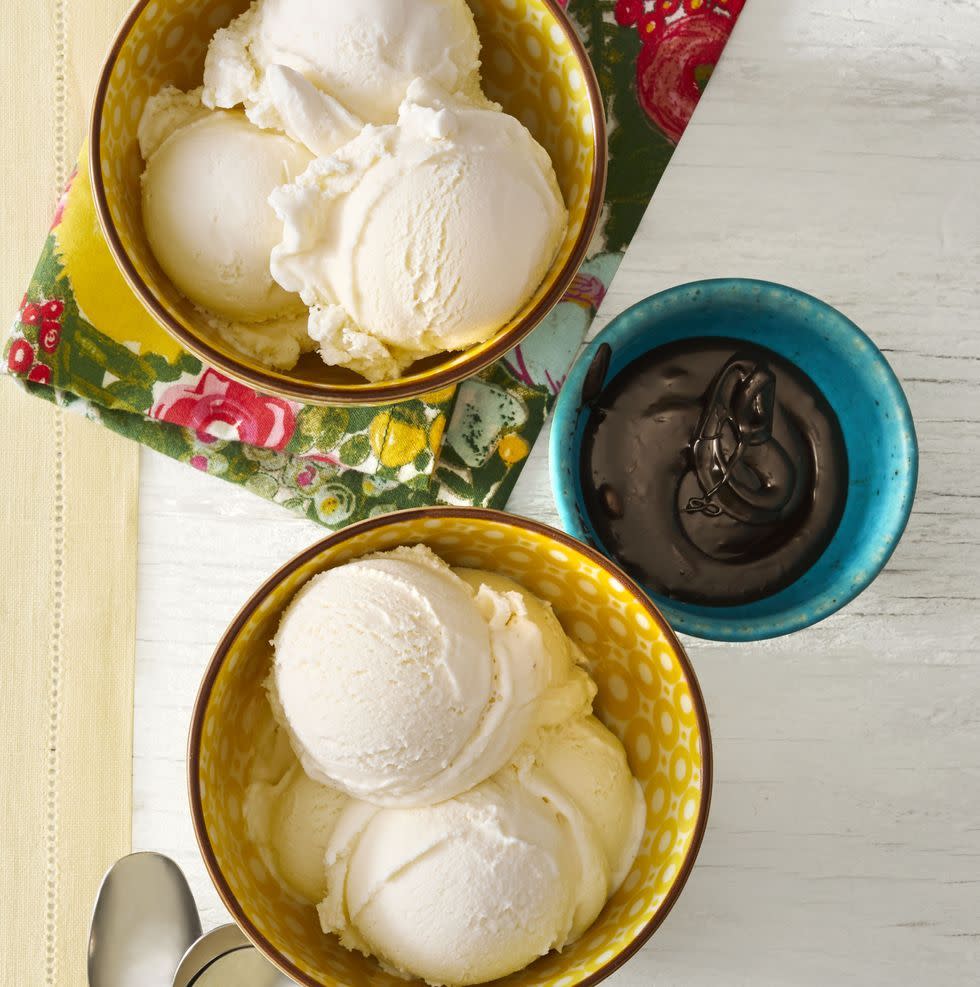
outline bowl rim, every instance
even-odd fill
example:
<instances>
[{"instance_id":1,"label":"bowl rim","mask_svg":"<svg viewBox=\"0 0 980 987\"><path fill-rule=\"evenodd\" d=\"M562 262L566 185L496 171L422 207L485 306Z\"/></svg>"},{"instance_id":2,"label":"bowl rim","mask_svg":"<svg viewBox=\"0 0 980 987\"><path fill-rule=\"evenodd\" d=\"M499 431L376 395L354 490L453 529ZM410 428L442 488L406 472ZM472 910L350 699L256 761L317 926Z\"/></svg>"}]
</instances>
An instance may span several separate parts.
<instances>
[{"instance_id":1,"label":"bowl rim","mask_svg":"<svg viewBox=\"0 0 980 987\"><path fill-rule=\"evenodd\" d=\"M574 443L579 407L574 397L579 391L589 362L602 342L613 347L634 332L633 320L644 315L655 303L676 298L682 304L694 292L700 292L700 299L729 291L764 289L816 308L831 317L834 333L860 341L865 347L865 364L878 367L886 384L881 393L895 413L895 429L907 446L908 462L899 505L878 562L866 568L861 578L815 594L805 605L797 604L776 614L744 618L725 616L725 608L718 608L718 616L691 615L674 607L671 601L645 590L681 632L703 639L739 643L763 640L783 636L810 627L848 605L879 576L899 544L911 516L918 480L918 444L912 413L899 378L877 345L857 324L828 302L792 286L760 279L735 277L718 277L682 283L647 296L620 312L586 344L569 373L557 400L549 443L549 473L553 498L564 529L583 541L587 535L579 519L575 494L561 475Z\"/></svg>"},{"instance_id":2,"label":"bowl rim","mask_svg":"<svg viewBox=\"0 0 980 987\"><path fill-rule=\"evenodd\" d=\"M632 957L656 932L676 903L694 867L706 831L713 787L713 750L706 703L690 658L665 617L639 584L611 560L598 551L558 529L538 521L489 508L439 506L404 509L358 522L321 539L279 567L246 601L223 634L208 663L194 703L187 748L187 784L193 826L198 847L210 877L224 905L249 939L273 964L304 987L323 987L320 983L288 961L254 925L238 902L219 867L205 823L199 780L201 743L205 714L215 681L231 646L248 619L262 603L290 574L323 552L364 532L408 520L441 518L450 519L482 519L533 532L581 554L618 580L642 605L675 652L688 686L701 738L702 762L701 798L688 849L673 882L656 913L637 935L603 966L580 982L576 987L592 987L609 977Z\"/></svg>"},{"instance_id":3,"label":"bowl rim","mask_svg":"<svg viewBox=\"0 0 980 987\"><path fill-rule=\"evenodd\" d=\"M105 101L110 79L127 38L144 10L157 0L136 0L116 33L101 68L90 118L88 155L92 189L99 226L117 266L130 288L159 325L196 357L235 380L262 393L314 405L372 405L411 399L460 383L500 359L533 331L559 302L584 261L603 209L608 165L608 151L604 104L594 66L570 19L557 0L538 0L546 7L565 36L580 66L589 101L592 121L593 166L584 220L568 257L558 271L548 291L520 321L493 341L482 353L462 358L458 364L388 381L347 384L312 384L280 378L272 372L250 367L208 345L170 314L140 275L125 248L109 210L102 165L101 140Z\"/></svg>"}]
</instances>

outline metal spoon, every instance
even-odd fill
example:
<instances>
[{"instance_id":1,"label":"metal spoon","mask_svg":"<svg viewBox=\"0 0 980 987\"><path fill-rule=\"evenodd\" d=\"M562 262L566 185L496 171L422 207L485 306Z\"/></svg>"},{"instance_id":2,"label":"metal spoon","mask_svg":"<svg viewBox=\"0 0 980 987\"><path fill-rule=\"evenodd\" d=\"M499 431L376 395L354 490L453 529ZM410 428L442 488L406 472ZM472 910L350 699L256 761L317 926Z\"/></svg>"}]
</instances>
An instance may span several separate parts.
<instances>
[{"instance_id":1,"label":"metal spoon","mask_svg":"<svg viewBox=\"0 0 980 987\"><path fill-rule=\"evenodd\" d=\"M191 946L179 964L173 982L173 987L227 987L230 983L240 987L295 987L294 982L279 971L258 952L236 925L225 925L211 931Z\"/></svg>"},{"instance_id":2,"label":"metal spoon","mask_svg":"<svg viewBox=\"0 0 980 987\"><path fill-rule=\"evenodd\" d=\"M180 868L169 858L155 853L136 853L121 859L107 872L99 891L93 915L89 942L88 979L90 987L169 987L180 958L201 934L201 924L191 891Z\"/></svg>"}]
</instances>

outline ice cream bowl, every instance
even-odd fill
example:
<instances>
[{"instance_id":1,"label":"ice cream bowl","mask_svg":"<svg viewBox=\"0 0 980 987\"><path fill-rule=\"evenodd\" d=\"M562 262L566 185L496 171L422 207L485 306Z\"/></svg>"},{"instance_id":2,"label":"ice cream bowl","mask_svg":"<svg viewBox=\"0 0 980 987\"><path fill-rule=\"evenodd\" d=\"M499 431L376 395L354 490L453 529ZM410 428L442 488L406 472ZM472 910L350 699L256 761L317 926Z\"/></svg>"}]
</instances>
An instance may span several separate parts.
<instances>
[{"instance_id":1,"label":"ice cream bowl","mask_svg":"<svg viewBox=\"0 0 980 987\"><path fill-rule=\"evenodd\" d=\"M551 603L564 628L584 649L599 689L594 711L624 743L632 770L643 786L647 807L646 829L640 852L629 875L583 938L560 953L552 953L498 983L513 987L568 987L602 982L652 936L678 898L694 864L707 822L712 780L711 745L705 704L687 655L662 615L631 579L600 553L543 524L494 511L450 507L415 509L374 518L352 526L308 548L273 575L245 605L218 644L196 701L190 733L188 771L193 820L202 855L221 898L249 938L284 972L307 987L405 984L360 954L350 952L320 930L315 910L283 893L248 837L241 809L253 759L263 755L253 744L271 715L263 684L270 668L272 639L284 608L310 577L362 555L403 545L426 544L451 564L482 568L509 576Z\"/></svg>"},{"instance_id":2,"label":"ice cream bowl","mask_svg":"<svg viewBox=\"0 0 980 987\"><path fill-rule=\"evenodd\" d=\"M316 353L306 354L291 371L274 370L228 344L205 315L182 296L157 263L144 230L141 205L142 162L137 141L137 127L148 98L167 84L190 90L200 85L207 46L214 32L248 7L248 0L139 0L129 13L111 47L98 84L91 123L90 146L92 184L100 226L123 276L152 316L189 351L232 378L263 392L310 404L377 404L406 399L443 388L478 372L508 352L539 324L568 288L584 256L601 212L606 176L606 143L602 99L588 56L557 0L470 0L483 47L483 83L488 95L521 120L550 154L569 214L568 230L552 264L534 294L490 339L461 352L443 354L414 364L400 378L369 383L351 371L325 365Z\"/></svg>"}]
</instances>

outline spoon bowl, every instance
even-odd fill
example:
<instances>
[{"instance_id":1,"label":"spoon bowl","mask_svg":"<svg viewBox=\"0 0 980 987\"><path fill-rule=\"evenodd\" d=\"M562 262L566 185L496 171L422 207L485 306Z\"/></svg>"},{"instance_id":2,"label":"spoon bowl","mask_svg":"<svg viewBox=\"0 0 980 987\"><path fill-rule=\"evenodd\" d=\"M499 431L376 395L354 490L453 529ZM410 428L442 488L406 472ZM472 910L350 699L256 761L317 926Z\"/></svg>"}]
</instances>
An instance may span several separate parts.
<instances>
[{"instance_id":1,"label":"spoon bowl","mask_svg":"<svg viewBox=\"0 0 980 987\"><path fill-rule=\"evenodd\" d=\"M228 984L234 984L238 987L294 987L294 982L279 971L253 946L238 926L230 923L210 931L191 946L181 961L174 976L173 987L224 987Z\"/></svg>"},{"instance_id":2,"label":"spoon bowl","mask_svg":"<svg viewBox=\"0 0 980 987\"><path fill-rule=\"evenodd\" d=\"M145 852L122 857L107 873L99 890L91 924L88 961L88 980L91 987L170 987L179 959L202 933L196 905L184 875L172 860L160 854Z\"/></svg>"}]
</instances>

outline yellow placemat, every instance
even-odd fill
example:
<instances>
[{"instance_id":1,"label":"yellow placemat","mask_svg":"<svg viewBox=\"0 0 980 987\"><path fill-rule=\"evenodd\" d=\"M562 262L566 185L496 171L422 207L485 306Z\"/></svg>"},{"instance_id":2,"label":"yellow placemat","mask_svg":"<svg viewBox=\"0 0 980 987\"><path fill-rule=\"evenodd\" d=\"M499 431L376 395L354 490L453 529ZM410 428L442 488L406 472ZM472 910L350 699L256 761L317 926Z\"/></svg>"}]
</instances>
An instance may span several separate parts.
<instances>
[{"instance_id":1,"label":"yellow placemat","mask_svg":"<svg viewBox=\"0 0 980 987\"><path fill-rule=\"evenodd\" d=\"M129 850L131 817L132 700L138 452L136 447L78 417L38 402L25 401L16 387L0 385L0 418L4 423L0 479L0 624L3 628L3 660L0 666L1 831L4 839L3 893L0 898L0 984L78 987L84 984L88 922L100 877L110 862ZM0 116L7 152L0 164L0 213L6 233L0 275L0 298L17 298L34 266L39 245L82 137L88 106L106 41L127 8L127 0L38 0L7 5Z\"/></svg>"}]
</instances>

